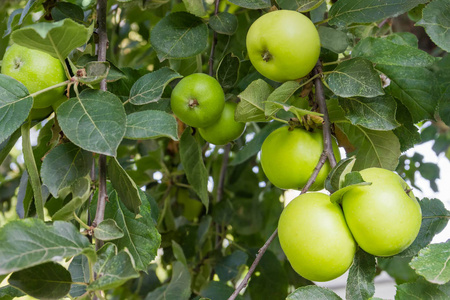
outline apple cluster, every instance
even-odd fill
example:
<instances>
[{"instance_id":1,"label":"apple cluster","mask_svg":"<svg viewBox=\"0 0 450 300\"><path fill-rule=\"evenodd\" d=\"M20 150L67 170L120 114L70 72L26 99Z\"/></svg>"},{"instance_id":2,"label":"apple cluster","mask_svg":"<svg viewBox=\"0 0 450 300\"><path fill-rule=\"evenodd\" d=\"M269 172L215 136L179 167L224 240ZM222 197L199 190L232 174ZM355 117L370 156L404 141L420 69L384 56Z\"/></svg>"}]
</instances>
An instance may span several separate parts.
<instances>
[{"instance_id":1,"label":"apple cluster","mask_svg":"<svg viewBox=\"0 0 450 300\"><path fill-rule=\"evenodd\" d=\"M174 88L171 95L171 107L173 112L181 121L190 126L198 128L200 135L208 142L217 145L224 145L240 137L245 128L245 123L235 121L234 117L237 104L229 101L225 102L225 95L218 81L211 76L201 73L196 73L183 78Z\"/></svg>"}]
</instances>

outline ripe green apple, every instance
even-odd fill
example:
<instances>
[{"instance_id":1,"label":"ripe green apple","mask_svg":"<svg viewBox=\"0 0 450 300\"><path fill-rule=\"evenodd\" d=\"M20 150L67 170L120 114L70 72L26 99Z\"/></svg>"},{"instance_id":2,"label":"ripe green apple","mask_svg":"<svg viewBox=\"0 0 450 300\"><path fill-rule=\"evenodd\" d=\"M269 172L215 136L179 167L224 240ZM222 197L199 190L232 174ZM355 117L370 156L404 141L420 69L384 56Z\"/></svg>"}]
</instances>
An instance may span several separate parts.
<instances>
[{"instance_id":1,"label":"ripe green apple","mask_svg":"<svg viewBox=\"0 0 450 300\"><path fill-rule=\"evenodd\" d=\"M223 90L217 80L210 76L202 73L195 73L183 78L174 88L171 95L171 106L172 110L179 119L186 124L193 127L206 127L211 125L219 119L225 104L225 98Z\"/></svg>"},{"instance_id":2,"label":"ripe green apple","mask_svg":"<svg viewBox=\"0 0 450 300\"><path fill-rule=\"evenodd\" d=\"M251 26L247 34L246 43L248 54L251 61L256 70L269 79L280 82L297 79L306 76L314 67L320 55L320 41L318 32L312 21L302 14L295 11L285 10L278 10L266 14L256 20Z\"/></svg>"},{"instance_id":3,"label":"ripe green apple","mask_svg":"<svg viewBox=\"0 0 450 300\"><path fill-rule=\"evenodd\" d=\"M200 135L208 142L217 145L224 145L240 137L244 130L246 125L245 123L235 121L234 117L237 104L233 102L226 102L223 110L221 115L217 121L213 125L206 127L202 128L198 128Z\"/></svg>"},{"instance_id":4,"label":"ripe green apple","mask_svg":"<svg viewBox=\"0 0 450 300\"><path fill-rule=\"evenodd\" d=\"M30 94L34 93L67 80L66 79L65 71L59 60L44 52L24 47L14 43L6 52L3 58L1 70L3 74L10 76L21 82L28 90ZM55 102L62 98L64 93L65 87L59 87L34 97L33 108L45 108L50 106Z\"/></svg>"},{"instance_id":5,"label":"ripe green apple","mask_svg":"<svg viewBox=\"0 0 450 300\"><path fill-rule=\"evenodd\" d=\"M323 136L322 131L316 129L313 133L300 128L295 128L291 131L288 125L274 130L266 139L263 143L261 151L261 164L264 172L269 180L276 186L283 189L302 189L306 184L318 162L323 151ZM326 178L331 169L329 162L327 161L322 168L319 173L316 180L309 190L318 190L322 189ZM332 140L335 157L339 162L340 156L336 142Z\"/></svg>"},{"instance_id":6,"label":"ripe green apple","mask_svg":"<svg viewBox=\"0 0 450 300\"><path fill-rule=\"evenodd\" d=\"M331 203L329 196L321 193L307 193L299 196L291 201L283 211L280 217L278 225L278 234L281 246L292 266L295 271L305 278L314 281L326 281L331 280L340 276L349 268L352 263L356 249L356 244L346 224L344 216L339 205Z\"/></svg>"},{"instance_id":7,"label":"ripe green apple","mask_svg":"<svg viewBox=\"0 0 450 300\"><path fill-rule=\"evenodd\" d=\"M415 239L418 234L421 224L422 216L420 206L409 187L401 177L391 171L379 168L370 168L360 171L364 180L372 183L371 185L355 187L344 194L342 204L345 217L349 228L360 247L365 251L376 256L389 256L397 254L406 249Z\"/></svg>"}]
</instances>

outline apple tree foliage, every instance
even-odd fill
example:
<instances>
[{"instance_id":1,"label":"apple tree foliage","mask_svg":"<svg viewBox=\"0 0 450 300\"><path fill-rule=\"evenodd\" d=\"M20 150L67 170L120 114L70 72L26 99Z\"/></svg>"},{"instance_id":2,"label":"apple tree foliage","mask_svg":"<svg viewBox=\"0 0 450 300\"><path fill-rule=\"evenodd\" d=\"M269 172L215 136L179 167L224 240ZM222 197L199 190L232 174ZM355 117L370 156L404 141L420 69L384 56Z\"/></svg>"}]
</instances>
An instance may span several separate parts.
<instances>
[{"instance_id":1,"label":"apple tree foliage","mask_svg":"<svg viewBox=\"0 0 450 300\"><path fill-rule=\"evenodd\" d=\"M257 73L247 58L245 39L249 26L262 14L272 9L296 10L305 14L317 25L321 40L322 80L333 133L350 158L338 163L325 186L336 200L355 182L348 173L374 166L396 171L416 188L415 176L426 178L433 190L438 191L439 166L428 162L418 153L408 156L405 151L421 143L432 141L435 153L450 156L450 28L448 0L338 0L219 0L216 13L214 1L192 0L109 0L106 14L108 43L107 62L97 62L96 48L99 38L95 0L7 0L0 3L0 58L12 42L43 51L61 60L72 79L68 88L69 99L44 121L28 121L33 98L22 84L4 75L0 75L0 200L2 210L0 233L0 299L12 299L26 294L43 299L168 299L227 299L247 272L260 248L275 229L283 206L283 191L273 186L263 174L257 154L269 133L295 117L315 127L317 107L313 102L315 90L309 78L277 84ZM422 227L415 242L401 254L387 258L374 257L358 250L349 273L346 293L348 299L371 299L374 294L374 278L383 270L395 279L397 287L396 299L450 299L450 242L429 245L433 237L446 227L450 214L440 200L424 198L420 202L423 214ZM170 94L179 79L195 72L209 73L211 63L213 76L219 81L229 100L240 101L234 118L248 124L241 138L224 147L209 145L192 129L179 122L170 111ZM333 292L316 285L294 273L276 238L259 263L247 287L236 299L341 299ZM106 191L108 200L104 209L104 221L94 227L89 223L95 218L99 183L98 159L101 154L107 156ZM99 90L99 81L107 80L107 91ZM96 241L103 241L103 247L95 247ZM305 101L313 106L305 109Z\"/></svg>"}]
</instances>

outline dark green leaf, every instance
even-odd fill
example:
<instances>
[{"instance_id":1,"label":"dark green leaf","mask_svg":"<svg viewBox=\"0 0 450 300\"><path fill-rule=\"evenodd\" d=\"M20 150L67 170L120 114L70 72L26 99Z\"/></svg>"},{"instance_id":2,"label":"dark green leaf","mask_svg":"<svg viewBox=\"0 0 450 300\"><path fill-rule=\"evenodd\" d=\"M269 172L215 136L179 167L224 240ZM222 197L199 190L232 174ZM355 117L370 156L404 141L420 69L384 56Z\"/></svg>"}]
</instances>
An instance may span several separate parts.
<instances>
[{"instance_id":1,"label":"dark green leaf","mask_svg":"<svg viewBox=\"0 0 450 300\"><path fill-rule=\"evenodd\" d=\"M134 264L131 258L129 253L125 251L121 251L116 255L112 256L109 260L106 261L99 278L88 285L87 290L102 290L111 289L122 285L130 279L139 277L139 273L134 269Z\"/></svg>"},{"instance_id":2,"label":"dark green leaf","mask_svg":"<svg viewBox=\"0 0 450 300\"><path fill-rule=\"evenodd\" d=\"M62 20L66 18L70 18L80 23L84 22L84 14L83 10L80 6L67 2L57 2L55 6L52 8L51 12L53 19L53 20L58 21Z\"/></svg>"},{"instance_id":3,"label":"dark green leaf","mask_svg":"<svg viewBox=\"0 0 450 300\"><path fill-rule=\"evenodd\" d=\"M245 264L249 256L243 251L238 250L229 255L224 257L218 262L214 268L216 273L219 277L221 281L225 282L233 279L237 276L239 272L239 268Z\"/></svg>"},{"instance_id":4,"label":"dark green leaf","mask_svg":"<svg viewBox=\"0 0 450 300\"><path fill-rule=\"evenodd\" d=\"M422 222L420 230L416 239L412 245L398 255L398 256L403 257L411 257L416 255L420 250L428 245L432 240L434 236L443 230L446 226L448 222L450 216L450 212L446 209L443 203L437 199L433 199L423 198L419 203L421 207L422 213Z\"/></svg>"},{"instance_id":5,"label":"dark green leaf","mask_svg":"<svg viewBox=\"0 0 450 300\"><path fill-rule=\"evenodd\" d=\"M0 254L0 275L9 273L52 261L74 256L82 253L88 256L96 256L91 245L86 237L79 233L78 229L70 223L58 221L54 222L53 225L46 225L42 220L29 218L21 220L10 222L3 226L0 230Z\"/></svg>"},{"instance_id":6,"label":"dark green leaf","mask_svg":"<svg viewBox=\"0 0 450 300\"><path fill-rule=\"evenodd\" d=\"M126 115L122 103L118 97L111 93L99 90L94 90L88 89L82 91L78 97L72 98L61 104L57 110L59 124L67 137L75 144L86 150L107 155L115 156L118 147L125 133L126 125Z\"/></svg>"},{"instance_id":7,"label":"dark green leaf","mask_svg":"<svg viewBox=\"0 0 450 300\"><path fill-rule=\"evenodd\" d=\"M206 11L206 6L203 0L183 0L184 6L185 4L186 9L189 13L193 14L199 17L203 17L207 14Z\"/></svg>"},{"instance_id":8,"label":"dark green leaf","mask_svg":"<svg viewBox=\"0 0 450 300\"><path fill-rule=\"evenodd\" d=\"M84 68L86 73L78 77L78 79L81 83L88 84L95 84L100 82L108 76L110 68L110 66L109 62L92 61L92 62L87 63Z\"/></svg>"},{"instance_id":9,"label":"dark green leaf","mask_svg":"<svg viewBox=\"0 0 450 300\"><path fill-rule=\"evenodd\" d=\"M220 62L216 73L216 77L223 89L229 89L233 88L237 81L238 80L240 64L240 59L232 54L233 53L228 53Z\"/></svg>"},{"instance_id":10,"label":"dark green leaf","mask_svg":"<svg viewBox=\"0 0 450 300\"><path fill-rule=\"evenodd\" d=\"M338 127L343 131L350 141L356 148L356 150L348 155L356 155L356 161L354 166L354 170L360 170L372 167L384 168L390 170L395 170L398 163L398 159L401 153L398 139L392 131L375 131L358 126L354 126L347 123L337 123Z\"/></svg>"},{"instance_id":11,"label":"dark green leaf","mask_svg":"<svg viewBox=\"0 0 450 300\"><path fill-rule=\"evenodd\" d=\"M399 101L397 101L397 106L396 117L397 121L402 125L396 128L393 132L398 138L400 142L401 147L401 151L404 152L412 147L416 144L420 143L421 139L418 127L414 125L411 115L407 108Z\"/></svg>"},{"instance_id":12,"label":"dark green leaf","mask_svg":"<svg viewBox=\"0 0 450 300\"><path fill-rule=\"evenodd\" d=\"M282 126L284 123L276 122L271 122L258 132L251 141L245 144L244 147L239 150L234 158L230 163L232 166L240 164L244 162L250 158L258 153L261 149L262 144L269 134L276 129Z\"/></svg>"},{"instance_id":13,"label":"dark green leaf","mask_svg":"<svg viewBox=\"0 0 450 300\"><path fill-rule=\"evenodd\" d=\"M226 284L224 281L211 281L200 291L200 295L206 298L201 298L204 299L225 300L229 299L229 298L234 291L234 289ZM235 298L238 300L243 300L242 296L239 295Z\"/></svg>"},{"instance_id":14,"label":"dark green leaf","mask_svg":"<svg viewBox=\"0 0 450 300\"><path fill-rule=\"evenodd\" d=\"M88 176L77 179L70 187L64 189L60 191L59 195L63 194L63 198L67 197L68 193L72 193L72 199L61 208L55 212L52 216L52 221L59 220L68 221L74 218L73 214L76 210L82 206L89 197L91 193L91 178Z\"/></svg>"},{"instance_id":15,"label":"dark green leaf","mask_svg":"<svg viewBox=\"0 0 450 300\"><path fill-rule=\"evenodd\" d=\"M382 2L375 0L348 0L346 1L339 1L333 4L332 8L330 10L330 19L329 23L333 25L339 24L362 23L369 23L388 18L388 17L395 16L410 10L419 4L428 2L428 0L393 0Z\"/></svg>"},{"instance_id":16,"label":"dark green leaf","mask_svg":"<svg viewBox=\"0 0 450 300\"><path fill-rule=\"evenodd\" d=\"M271 2L268 0L231 0L230 2L239 6L242 7L250 9L260 9L267 8L271 6Z\"/></svg>"},{"instance_id":17,"label":"dark green leaf","mask_svg":"<svg viewBox=\"0 0 450 300\"><path fill-rule=\"evenodd\" d=\"M450 266L447 264L450 260L450 240L446 241L448 242L437 244L433 244L419 251L418 256L414 257L411 262L410 265L418 274L426 278L430 282L438 284L444 284L450 281Z\"/></svg>"},{"instance_id":18,"label":"dark green leaf","mask_svg":"<svg viewBox=\"0 0 450 300\"><path fill-rule=\"evenodd\" d=\"M58 199L58 194L61 189L71 186L76 180L89 174L92 164L92 154L70 143L65 143L53 148L45 157L41 169L41 176L43 184L45 184L54 197Z\"/></svg>"},{"instance_id":19,"label":"dark green leaf","mask_svg":"<svg viewBox=\"0 0 450 300\"><path fill-rule=\"evenodd\" d=\"M408 32L397 32L387 36L386 39L396 44L400 45L404 45L416 48L418 48L418 40L417 36L412 33Z\"/></svg>"},{"instance_id":20,"label":"dark green leaf","mask_svg":"<svg viewBox=\"0 0 450 300\"><path fill-rule=\"evenodd\" d=\"M104 241L108 241L120 238L122 238L124 235L123 231L119 228L116 222L112 219L107 219L98 224L97 226L94 230L94 237L97 239Z\"/></svg>"},{"instance_id":21,"label":"dark green leaf","mask_svg":"<svg viewBox=\"0 0 450 300\"><path fill-rule=\"evenodd\" d=\"M399 127L400 125L396 120L396 112L397 106L395 101L389 94L372 98L355 97L345 98L339 98L339 103L344 111L345 111L346 117L354 125L360 125L369 129L387 131Z\"/></svg>"},{"instance_id":22,"label":"dark green leaf","mask_svg":"<svg viewBox=\"0 0 450 300\"><path fill-rule=\"evenodd\" d=\"M232 14L225 12L221 12L216 15L214 15L209 19L209 23L208 23L211 28L218 33L228 35L232 35L236 32L238 25L238 21L236 16Z\"/></svg>"},{"instance_id":23,"label":"dark green leaf","mask_svg":"<svg viewBox=\"0 0 450 300\"><path fill-rule=\"evenodd\" d=\"M375 71L371 62L361 58L354 58L340 63L336 69L328 76L326 80L331 90L337 95L341 97L351 97L356 96L369 97L373 97L384 94L381 84L380 78L377 72Z\"/></svg>"},{"instance_id":24,"label":"dark green leaf","mask_svg":"<svg viewBox=\"0 0 450 300\"><path fill-rule=\"evenodd\" d=\"M295 10L301 12L305 12L313 10L318 7L323 3L323 0L278 0L276 1L282 9Z\"/></svg>"},{"instance_id":25,"label":"dark green leaf","mask_svg":"<svg viewBox=\"0 0 450 300\"><path fill-rule=\"evenodd\" d=\"M17 25L21 25L25 19L29 14L31 12L39 5L41 5L44 0L29 0L26 5L23 9L18 9L11 13L10 17L8 21L7 28L3 36L4 37L10 34L12 30L13 24L12 24L14 20L16 15L20 14L20 18L17 24Z\"/></svg>"},{"instance_id":26,"label":"dark green leaf","mask_svg":"<svg viewBox=\"0 0 450 300\"><path fill-rule=\"evenodd\" d=\"M192 135L191 133L191 129L187 128L183 133L180 139L180 157L183 168L186 174L187 179L189 183L200 198L202 202L205 206L207 210L209 205L208 189L207 191L208 174L202 158L202 152L200 146Z\"/></svg>"},{"instance_id":27,"label":"dark green leaf","mask_svg":"<svg viewBox=\"0 0 450 300\"><path fill-rule=\"evenodd\" d=\"M39 50L45 52L62 61L69 55L71 51L78 47L83 46L89 40L93 30L93 23L88 29L83 25L77 23L71 19L65 19L60 21L52 23L44 22L37 23L17 30L13 32L11 37L15 43L28 48Z\"/></svg>"},{"instance_id":28,"label":"dark green leaf","mask_svg":"<svg viewBox=\"0 0 450 300\"><path fill-rule=\"evenodd\" d=\"M355 163L356 159L354 156L351 157L343 159L337 163L335 167L331 170L325 182L325 188L332 193L333 193L341 188L345 179L346 174L350 173Z\"/></svg>"},{"instance_id":29,"label":"dark green leaf","mask_svg":"<svg viewBox=\"0 0 450 300\"><path fill-rule=\"evenodd\" d=\"M356 254L352 265L349 271L348 280L347 278L346 297L348 299L363 300L370 299L374 295L375 289L374 280L376 269L376 264L375 257L365 252L361 248Z\"/></svg>"},{"instance_id":30,"label":"dark green leaf","mask_svg":"<svg viewBox=\"0 0 450 300\"><path fill-rule=\"evenodd\" d=\"M423 10L423 19L418 22L417 25L423 26L430 37L434 43L444 50L448 52L450 51L450 21L448 17L450 13L450 7L447 0L434 0L426 6Z\"/></svg>"},{"instance_id":31,"label":"dark green leaf","mask_svg":"<svg viewBox=\"0 0 450 300\"><path fill-rule=\"evenodd\" d=\"M185 266L187 267L187 263L186 258L184 254L184 252L182 248L176 241L172 240L172 248L174 255L175 259L180 262Z\"/></svg>"},{"instance_id":32,"label":"dark green leaf","mask_svg":"<svg viewBox=\"0 0 450 300\"><path fill-rule=\"evenodd\" d=\"M42 264L13 273L8 280L11 286L13 286L23 291L30 296L41 299L61 299L69 293L72 281L71 274L62 266L53 262L50 262Z\"/></svg>"},{"instance_id":33,"label":"dark green leaf","mask_svg":"<svg viewBox=\"0 0 450 300\"><path fill-rule=\"evenodd\" d=\"M267 121L265 115L265 109L264 104L267 99L274 89L267 83L263 79L259 79L254 81L242 92L238 96L241 100L238 104L235 115L235 120L239 122L248 122L252 121L259 122Z\"/></svg>"},{"instance_id":34,"label":"dark green leaf","mask_svg":"<svg viewBox=\"0 0 450 300\"><path fill-rule=\"evenodd\" d=\"M145 300L189 300L191 293L190 285L191 287L191 276L187 267L182 264L181 262L175 261L172 266L173 266L172 278L169 284L151 292L146 296Z\"/></svg>"},{"instance_id":35,"label":"dark green leaf","mask_svg":"<svg viewBox=\"0 0 450 300\"><path fill-rule=\"evenodd\" d=\"M383 257L377 257L377 261L378 267L387 272L390 276L394 278L397 284L399 284L407 282L411 282L416 280L418 276L415 272L409 265L410 261L411 261L411 257L406 257L393 256L389 257L381 258Z\"/></svg>"},{"instance_id":36,"label":"dark green leaf","mask_svg":"<svg viewBox=\"0 0 450 300\"><path fill-rule=\"evenodd\" d=\"M90 275L89 267L89 263L86 257L82 255L78 255L73 258L68 268L69 273L70 272L73 282L84 283L89 283ZM72 284L69 294L73 297L77 297L81 296L86 293L86 285Z\"/></svg>"},{"instance_id":37,"label":"dark green leaf","mask_svg":"<svg viewBox=\"0 0 450 300\"><path fill-rule=\"evenodd\" d=\"M208 27L200 18L185 12L176 12L170 14L162 19L152 30L150 40L152 45L158 53L158 56L161 61L171 58L186 58L194 56L205 51L208 46Z\"/></svg>"},{"instance_id":38,"label":"dark green leaf","mask_svg":"<svg viewBox=\"0 0 450 300\"><path fill-rule=\"evenodd\" d=\"M21 297L26 295L26 294L19 290L9 285L7 285L0 288L0 300L11 300L16 298L17 297Z\"/></svg>"},{"instance_id":39,"label":"dark green leaf","mask_svg":"<svg viewBox=\"0 0 450 300\"><path fill-rule=\"evenodd\" d=\"M141 105L149 103L156 102L160 100L166 86L172 81L177 78L183 77L175 71L169 68L164 67L156 71L147 74L138 79L133 85L130 92L130 103L137 105Z\"/></svg>"},{"instance_id":40,"label":"dark green leaf","mask_svg":"<svg viewBox=\"0 0 450 300\"><path fill-rule=\"evenodd\" d=\"M332 51L336 53L341 53L345 51L349 45L347 35L345 32L331 28L332 27L319 26L318 30L320 38L321 46ZM352 53L353 56L353 50Z\"/></svg>"},{"instance_id":41,"label":"dark green leaf","mask_svg":"<svg viewBox=\"0 0 450 300\"><path fill-rule=\"evenodd\" d=\"M127 115L127 124L125 138L142 140L163 137L168 137L174 140L178 140L178 128L177 122L174 116L165 112L156 110L144 110Z\"/></svg>"},{"instance_id":42,"label":"dark green leaf","mask_svg":"<svg viewBox=\"0 0 450 300\"><path fill-rule=\"evenodd\" d=\"M16 131L27 118L33 104L33 98L29 95L28 91L24 85L16 80L6 75L0 74L0 142L4 141Z\"/></svg>"},{"instance_id":43,"label":"dark green leaf","mask_svg":"<svg viewBox=\"0 0 450 300\"><path fill-rule=\"evenodd\" d=\"M286 298L286 300L313 300L311 299L318 300L342 300L339 296L329 289L317 286L304 286L306 287L301 287L297 289Z\"/></svg>"},{"instance_id":44,"label":"dark green leaf","mask_svg":"<svg viewBox=\"0 0 450 300\"><path fill-rule=\"evenodd\" d=\"M355 47L352 52L352 57L361 57L369 60L377 64L381 64L389 66L416 67L426 67L432 65L436 59L424 51L417 49L417 47L412 47L408 45L400 45L385 38L379 38L369 37L360 41Z\"/></svg>"},{"instance_id":45,"label":"dark green leaf","mask_svg":"<svg viewBox=\"0 0 450 300\"><path fill-rule=\"evenodd\" d=\"M11 150L14 146L21 135L21 130L19 127L17 130L12 133L9 137L2 142L0 144L0 165L2 164L5 159L9 154Z\"/></svg>"},{"instance_id":46,"label":"dark green leaf","mask_svg":"<svg viewBox=\"0 0 450 300\"><path fill-rule=\"evenodd\" d=\"M390 80L390 84L386 90L402 102L408 109L415 123L425 119L433 119L439 98L437 83L435 76L432 72L425 68L388 66L382 65L377 65L377 69L384 73Z\"/></svg>"},{"instance_id":47,"label":"dark green leaf","mask_svg":"<svg viewBox=\"0 0 450 300\"><path fill-rule=\"evenodd\" d=\"M448 300L450 296L449 290L444 290L442 286L436 285L428 282L422 278L419 277L415 282L405 283L397 286L397 292L395 296L395 300L409 300L413 299L428 300Z\"/></svg>"}]
</instances>

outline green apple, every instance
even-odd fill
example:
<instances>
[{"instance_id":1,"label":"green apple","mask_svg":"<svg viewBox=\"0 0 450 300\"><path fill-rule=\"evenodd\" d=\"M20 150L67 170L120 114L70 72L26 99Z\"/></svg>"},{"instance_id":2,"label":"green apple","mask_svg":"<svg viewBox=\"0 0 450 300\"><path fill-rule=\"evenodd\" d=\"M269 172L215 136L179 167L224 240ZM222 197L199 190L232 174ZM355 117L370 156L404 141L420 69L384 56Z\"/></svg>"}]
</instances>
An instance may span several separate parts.
<instances>
[{"instance_id":1,"label":"green apple","mask_svg":"<svg viewBox=\"0 0 450 300\"><path fill-rule=\"evenodd\" d=\"M344 216L339 205L331 203L329 196L321 193L307 193L299 196L291 201L283 211L280 217L278 225L278 234L281 246L293 268L296 272L305 278L314 281L326 281L334 279L340 276L349 268L352 263L356 249L356 244L346 224Z\"/></svg>"},{"instance_id":2,"label":"green apple","mask_svg":"<svg viewBox=\"0 0 450 300\"><path fill-rule=\"evenodd\" d=\"M306 184L318 162L323 151L323 136L322 131L316 129L313 133L300 128L295 128L291 130L288 126L284 126L273 131L266 139L263 143L261 150L261 164L264 172L268 179L276 186L283 189L302 189ZM329 162L327 161L320 171L310 190L318 190L322 189L326 178L331 169ZM333 138L332 142L335 156L338 161L340 160L340 154L336 143Z\"/></svg>"},{"instance_id":3,"label":"green apple","mask_svg":"<svg viewBox=\"0 0 450 300\"><path fill-rule=\"evenodd\" d=\"M251 61L256 70L269 79L280 82L297 79L306 76L314 67L320 55L320 41L318 32L312 21L302 14L295 11L285 10L278 10L266 14L256 20L251 26L247 34L246 43L248 54Z\"/></svg>"},{"instance_id":4,"label":"green apple","mask_svg":"<svg viewBox=\"0 0 450 300\"><path fill-rule=\"evenodd\" d=\"M373 255L380 256L389 256L397 254L404 250L414 241L418 234L421 224L422 217L420 205L415 198L410 188L400 176L391 171L379 168L369 168L359 172L367 183L371 181L372 185L355 187L344 194L342 204L345 217L349 228L360 247L365 251Z\"/></svg>"},{"instance_id":5,"label":"green apple","mask_svg":"<svg viewBox=\"0 0 450 300\"><path fill-rule=\"evenodd\" d=\"M232 102L226 102L223 110L221 115L217 121L213 125L206 127L202 128L198 128L200 135L208 142L217 145L224 145L240 137L245 129L245 123L235 121L234 117L237 104Z\"/></svg>"},{"instance_id":6,"label":"green apple","mask_svg":"<svg viewBox=\"0 0 450 300\"><path fill-rule=\"evenodd\" d=\"M67 80L66 79L65 71L59 60L44 52L24 47L14 43L5 53L2 64L2 74L10 76L21 82L28 90L30 94L34 93ZM33 108L45 108L50 106L55 102L64 97L64 93L65 87L59 87L34 97Z\"/></svg>"},{"instance_id":7,"label":"green apple","mask_svg":"<svg viewBox=\"0 0 450 300\"><path fill-rule=\"evenodd\" d=\"M195 73L183 78L174 88L171 95L171 107L173 112L181 121L190 126L195 127L205 127L210 126L215 123L219 119L225 104L225 98L223 90L217 80L210 76L202 73Z\"/></svg>"}]
</instances>

